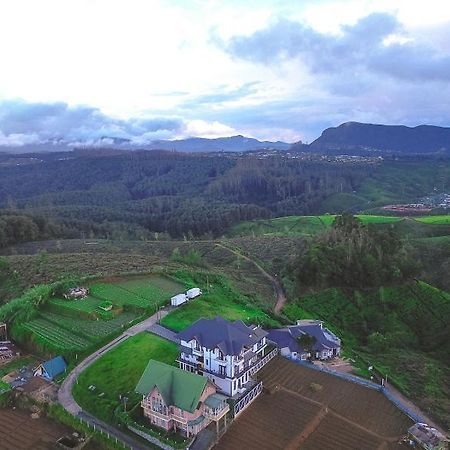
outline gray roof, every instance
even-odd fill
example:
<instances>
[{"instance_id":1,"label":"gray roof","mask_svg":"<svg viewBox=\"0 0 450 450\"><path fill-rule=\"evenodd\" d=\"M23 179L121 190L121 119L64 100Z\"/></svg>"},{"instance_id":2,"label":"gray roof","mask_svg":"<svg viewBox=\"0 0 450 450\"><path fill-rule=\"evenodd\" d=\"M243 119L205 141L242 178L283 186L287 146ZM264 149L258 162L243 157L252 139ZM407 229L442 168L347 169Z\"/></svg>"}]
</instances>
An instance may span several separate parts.
<instances>
[{"instance_id":1,"label":"gray roof","mask_svg":"<svg viewBox=\"0 0 450 450\"><path fill-rule=\"evenodd\" d=\"M188 342L195 338L199 342L200 346L210 349L218 348L226 355L239 355L244 348L250 348L268 334L259 327L248 327L241 321L230 322L220 317L214 319L199 319L191 326L179 333L178 337L183 340Z\"/></svg>"}]
</instances>

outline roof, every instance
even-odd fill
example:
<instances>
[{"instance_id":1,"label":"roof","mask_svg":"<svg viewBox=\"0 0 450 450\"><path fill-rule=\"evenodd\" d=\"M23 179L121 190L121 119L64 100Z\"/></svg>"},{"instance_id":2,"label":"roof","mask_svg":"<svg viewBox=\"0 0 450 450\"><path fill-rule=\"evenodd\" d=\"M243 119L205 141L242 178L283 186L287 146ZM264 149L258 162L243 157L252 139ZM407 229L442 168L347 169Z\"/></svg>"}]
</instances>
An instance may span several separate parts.
<instances>
[{"instance_id":1,"label":"roof","mask_svg":"<svg viewBox=\"0 0 450 450\"><path fill-rule=\"evenodd\" d=\"M158 361L150 360L135 390L142 395L147 395L156 387L162 396L166 405L175 406L189 412L194 412L197 408L201 396L207 384L208 379L199 375L194 374Z\"/></svg>"},{"instance_id":2,"label":"roof","mask_svg":"<svg viewBox=\"0 0 450 450\"><path fill-rule=\"evenodd\" d=\"M228 321L220 317L212 319L199 319L192 325L177 335L180 339L188 342L195 338L199 342L200 346L210 349L218 348L226 355L239 355L244 347L250 348L268 334L259 327L249 327L239 320L234 322Z\"/></svg>"},{"instance_id":3,"label":"roof","mask_svg":"<svg viewBox=\"0 0 450 450\"><path fill-rule=\"evenodd\" d=\"M213 394L212 394L206 398L204 404L211 408L218 408L228 399L225 396L217 393Z\"/></svg>"},{"instance_id":4,"label":"roof","mask_svg":"<svg viewBox=\"0 0 450 450\"><path fill-rule=\"evenodd\" d=\"M268 339L276 343L279 348L289 348L290 352L304 353L307 351L299 344L298 339L301 336L305 334L315 337L316 341L313 346L313 350L319 351L325 349L330 349L340 347L340 339L338 338L326 328L324 328L320 321L307 320L303 321L298 321L298 324L286 327L287 328L269 330Z\"/></svg>"},{"instance_id":5,"label":"roof","mask_svg":"<svg viewBox=\"0 0 450 450\"><path fill-rule=\"evenodd\" d=\"M288 327L288 328L293 329L293 333L299 333L298 336L302 333L307 334L316 338L316 341L312 349L319 351L325 349L332 349L341 346L341 340L328 329L323 326L321 321L313 320L297 320L297 325Z\"/></svg>"},{"instance_id":6,"label":"roof","mask_svg":"<svg viewBox=\"0 0 450 450\"><path fill-rule=\"evenodd\" d=\"M67 367L67 365L63 357L62 356L58 356L56 357L43 363L42 365L45 370L50 378L53 378L57 376L65 371Z\"/></svg>"}]
</instances>

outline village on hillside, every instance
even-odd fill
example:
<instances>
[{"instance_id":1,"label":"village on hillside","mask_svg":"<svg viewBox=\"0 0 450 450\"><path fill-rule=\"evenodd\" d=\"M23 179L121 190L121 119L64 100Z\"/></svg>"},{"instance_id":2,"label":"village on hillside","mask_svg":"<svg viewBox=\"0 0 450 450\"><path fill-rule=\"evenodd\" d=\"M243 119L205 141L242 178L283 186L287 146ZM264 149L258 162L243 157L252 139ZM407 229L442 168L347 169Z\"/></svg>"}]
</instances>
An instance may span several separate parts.
<instances>
[{"instance_id":1,"label":"village on hillside","mask_svg":"<svg viewBox=\"0 0 450 450\"><path fill-rule=\"evenodd\" d=\"M142 331L176 345L178 355L172 364L150 357L133 391L141 399L132 410L127 409L128 398L122 397L124 409L118 416L121 429L164 449L231 450L238 448L272 449L295 448L315 449L322 448L423 448L429 450L442 450L448 448L448 440L439 430L428 424L399 400L386 388L384 379L379 383L354 376L344 369L348 367L342 357L341 340L319 320L305 319L284 327L264 329L256 324L246 324L241 320L227 320L219 316L212 318L200 318L179 332L175 332L159 323L164 311L157 311ZM29 398L36 404L59 403L70 413L74 413L71 389L77 380L63 356L57 355L45 361L34 360L28 367L14 366L14 371L1 372L0 397L5 394ZM9 338L7 325L0 323L0 367L22 357L18 348ZM166 314L184 307L202 296L202 289L194 287L182 293L173 295ZM75 433L58 437L60 448L82 448L89 440ZM90 294L88 287L75 287L65 294L65 301L83 303ZM112 313L114 306L103 301L97 305L98 314ZM94 354L97 359L113 345L114 341ZM105 425L105 433L114 437L114 429ZM341 433L330 442L330 437L338 427ZM87 388L95 394L97 386L93 383ZM37 408L34 416L40 417ZM82 416L81 408L76 414Z\"/></svg>"}]
</instances>

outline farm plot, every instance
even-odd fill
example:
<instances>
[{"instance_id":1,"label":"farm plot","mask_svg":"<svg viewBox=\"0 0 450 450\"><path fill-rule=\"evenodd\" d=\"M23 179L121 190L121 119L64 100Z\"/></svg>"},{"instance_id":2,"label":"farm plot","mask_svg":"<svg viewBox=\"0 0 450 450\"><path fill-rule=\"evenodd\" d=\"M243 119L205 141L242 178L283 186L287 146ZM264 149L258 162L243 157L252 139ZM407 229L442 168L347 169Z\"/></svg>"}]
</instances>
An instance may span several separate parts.
<instances>
[{"instance_id":1,"label":"farm plot","mask_svg":"<svg viewBox=\"0 0 450 450\"><path fill-rule=\"evenodd\" d=\"M237 419L216 446L214 450L231 450L237 448L245 448L249 450L290 449L288 450L309 449L346 450L350 449L371 450L382 448L396 449L398 440L405 435L412 421L395 407L379 392L333 376L300 366L277 356L258 373L258 378L263 381L264 391Z\"/></svg>"},{"instance_id":2,"label":"farm plot","mask_svg":"<svg viewBox=\"0 0 450 450\"><path fill-rule=\"evenodd\" d=\"M115 332L123 326L134 320L137 316L133 313L129 312L122 313L117 317L111 320L107 321L100 320L96 321L79 319L56 314L47 312L45 312L45 319L69 331L76 330L78 334L84 335L88 339L95 342Z\"/></svg>"},{"instance_id":3,"label":"farm plot","mask_svg":"<svg viewBox=\"0 0 450 450\"><path fill-rule=\"evenodd\" d=\"M151 306L154 304L150 300L120 287L116 285L104 283L95 283L90 286L91 295L103 300L108 300L114 304L122 306L127 305L142 308L146 308Z\"/></svg>"},{"instance_id":4,"label":"farm plot","mask_svg":"<svg viewBox=\"0 0 450 450\"><path fill-rule=\"evenodd\" d=\"M72 433L69 428L43 418L35 420L31 419L29 414L18 410L0 409L0 450L49 450L54 449L56 440L63 436Z\"/></svg>"},{"instance_id":5,"label":"farm plot","mask_svg":"<svg viewBox=\"0 0 450 450\"><path fill-rule=\"evenodd\" d=\"M52 299L48 302L49 308L57 312L67 313L80 312L86 315L93 315L96 310L103 300L89 296L85 298L78 300Z\"/></svg>"},{"instance_id":6,"label":"farm plot","mask_svg":"<svg viewBox=\"0 0 450 450\"><path fill-rule=\"evenodd\" d=\"M59 349L63 351L68 350L81 350L91 345L90 341L74 334L43 318L38 318L28 322L23 325L24 328L34 333L42 343L47 344L53 348Z\"/></svg>"},{"instance_id":7,"label":"farm plot","mask_svg":"<svg viewBox=\"0 0 450 450\"><path fill-rule=\"evenodd\" d=\"M301 433L315 417L320 414L321 407L301 400L285 391L279 391L272 394L262 394L240 415L220 441L214 450L229 450L241 448L251 450L280 450L289 448L289 444L294 442Z\"/></svg>"},{"instance_id":8,"label":"farm plot","mask_svg":"<svg viewBox=\"0 0 450 450\"><path fill-rule=\"evenodd\" d=\"M411 424L411 420L398 409L381 393L375 390L366 388L360 385L311 369L299 365L280 357L275 359L258 373L258 377L263 381L265 387L282 386L288 390L299 394L306 398L320 403L351 421L373 432L386 436L394 436L401 435ZM319 385L321 389L312 389L312 383Z\"/></svg>"},{"instance_id":9,"label":"farm plot","mask_svg":"<svg viewBox=\"0 0 450 450\"><path fill-rule=\"evenodd\" d=\"M318 427L307 438L301 445L301 449L308 450L326 449L329 450L346 450L350 449L369 450L381 448L383 441L375 435L371 434L356 426L343 420L335 415L327 414L320 423ZM397 440L393 440L395 443Z\"/></svg>"}]
</instances>

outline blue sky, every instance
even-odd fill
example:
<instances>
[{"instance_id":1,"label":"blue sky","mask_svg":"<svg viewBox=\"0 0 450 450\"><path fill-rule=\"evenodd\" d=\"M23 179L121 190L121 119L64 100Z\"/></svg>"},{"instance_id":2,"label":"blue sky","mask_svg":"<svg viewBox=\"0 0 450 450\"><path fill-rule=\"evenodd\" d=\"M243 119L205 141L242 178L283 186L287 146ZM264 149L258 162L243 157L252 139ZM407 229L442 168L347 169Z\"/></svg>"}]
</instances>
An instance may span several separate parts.
<instances>
[{"instance_id":1,"label":"blue sky","mask_svg":"<svg viewBox=\"0 0 450 450\"><path fill-rule=\"evenodd\" d=\"M242 134L262 139L310 142L325 128L347 121L416 125L424 123L450 126L450 2L446 0L246 0L22 0L0 2L0 146L17 146L63 140L74 145L105 144L105 136L128 138L138 145L160 138L171 139L192 136L215 137Z\"/></svg>"}]
</instances>

